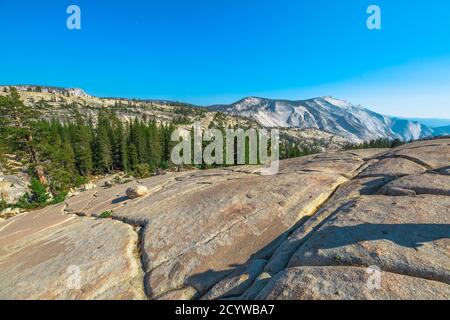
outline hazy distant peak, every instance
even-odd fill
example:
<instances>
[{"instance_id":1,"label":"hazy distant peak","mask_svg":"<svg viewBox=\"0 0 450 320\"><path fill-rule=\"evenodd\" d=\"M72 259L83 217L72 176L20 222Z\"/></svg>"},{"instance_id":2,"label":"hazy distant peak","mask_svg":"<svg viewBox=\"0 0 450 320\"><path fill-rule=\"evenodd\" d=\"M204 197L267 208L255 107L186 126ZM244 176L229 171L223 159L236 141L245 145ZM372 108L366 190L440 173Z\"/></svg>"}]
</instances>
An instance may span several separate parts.
<instances>
[{"instance_id":1,"label":"hazy distant peak","mask_svg":"<svg viewBox=\"0 0 450 320\"><path fill-rule=\"evenodd\" d=\"M248 97L233 104L215 107L221 111L253 119L263 126L270 128L298 128L302 129L313 128L339 135L353 141L365 141L382 137L391 139L414 140L432 135L433 131L429 128L409 120L401 121L376 113L365 108L331 96L324 96L306 100L300 100L296 101L276 99L268 99L253 97Z\"/></svg>"}]
</instances>

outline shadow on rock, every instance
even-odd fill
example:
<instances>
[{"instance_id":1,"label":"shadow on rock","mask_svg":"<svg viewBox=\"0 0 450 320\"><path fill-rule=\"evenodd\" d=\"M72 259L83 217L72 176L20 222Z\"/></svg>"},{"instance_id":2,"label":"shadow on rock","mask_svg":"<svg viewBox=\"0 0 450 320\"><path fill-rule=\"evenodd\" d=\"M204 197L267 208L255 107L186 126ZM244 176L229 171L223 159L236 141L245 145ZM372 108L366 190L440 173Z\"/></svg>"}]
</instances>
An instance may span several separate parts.
<instances>
[{"instance_id":1,"label":"shadow on rock","mask_svg":"<svg viewBox=\"0 0 450 320\"><path fill-rule=\"evenodd\" d=\"M301 225L304 224L308 217L304 217L293 226L268 244L250 256L246 262L241 264L230 264L228 269L220 270L208 270L204 272L192 275L185 280L184 285L194 287L202 297L209 299L219 299L234 298L238 297L246 291L253 284L255 280L263 271L264 267L272 256L275 251L287 238L291 234Z\"/></svg>"},{"instance_id":2,"label":"shadow on rock","mask_svg":"<svg viewBox=\"0 0 450 320\"><path fill-rule=\"evenodd\" d=\"M450 224L361 224L354 226L347 226L341 227L331 226L317 232L314 236L314 242L313 246L318 249L329 249L353 245L359 242L368 241L387 240L395 243L401 246L411 248L419 248L426 243L435 241L441 239L446 239L450 238Z\"/></svg>"},{"instance_id":3,"label":"shadow on rock","mask_svg":"<svg viewBox=\"0 0 450 320\"><path fill-rule=\"evenodd\" d=\"M126 196L122 196L122 197L117 198L113 200L112 199L112 204L116 204L124 202L130 199Z\"/></svg>"}]
</instances>

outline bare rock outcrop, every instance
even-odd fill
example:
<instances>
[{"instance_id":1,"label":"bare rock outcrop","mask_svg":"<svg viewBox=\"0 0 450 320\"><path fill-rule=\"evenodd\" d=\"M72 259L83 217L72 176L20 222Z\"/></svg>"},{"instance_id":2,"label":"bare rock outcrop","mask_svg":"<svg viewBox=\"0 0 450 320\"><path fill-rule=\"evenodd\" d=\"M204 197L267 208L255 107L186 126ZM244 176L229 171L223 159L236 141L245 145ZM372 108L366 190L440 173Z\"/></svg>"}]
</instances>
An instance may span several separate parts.
<instances>
[{"instance_id":1,"label":"bare rock outcrop","mask_svg":"<svg viewBox=\"0 0 450 320\"><path fill-rule=\"evenodd\" d=\"M132 227L116 221L88 219L62 213L64 205L53 207L21 215L0 223L0 299L141 299L145 296L142 288L142 272L135 252L138 238Z\"/></svg>"},{"instance_id":2,"label":"bare rock outcrop","mask_svg":"<svg viewBox=\"0 0 450 320\"><path fill-rule=\"evenodd\" d=\"M437 195L450 196L450 176L431 173L416 175L411 175L400 178L390 183L383 187L380 193L388 195L396 195L392 194L392 190L398 189L404 190L411 195L428 194L433 195Z\"/></svg>"},{"instance_id":3,"label":"bare rock outcrop","mask_svg":"<svg viewBox=\"0 0 450 320\"><path fill-rule=\"evenodd\" d=\"M367 285L368 275L365 268L355 267L299 267L285 270L276 276L273 281L264 288L257 297L257 299L284 300L339 300L343 299L358 300L433 300L435 299L444 300L448 299L450 292L450 287L443 283L386 272L382 272L380 276L380 285L379 289L372 289Z\"/></svg>"},{"instance_id":4,"label":"bare rock outcrop","mask_svg":"<svg viewBox=\"0 0 450 320\"><path fill-rule=\"evenodd\" d=\"M387 176L396 177L403 176L411 174L416 174L423 173L427 170L424 167L412 161L402 158L387 158L381 160L373 165L364 170L358 177L368 177Z\"/></svg>"},{"instance_id":5,"label":"bare rock outcrop","mask_svg":"<svg viewBox=\"0 0 450 320\"><path fill-rule=\"evenodd\" d=\"M325 153L281 162L279 173L273 176L259 175L259 167L245 166L199 171L179 172L121 184L98 187L67 199L64 204L25 214L0 222L0 298L121 299L129 298L174 299L425 299L433 298L449 299L450 266L450 182L444 171L450 164L450 139L415 142L392 150L361 150ZM66 289L67 269L69 265L79 265L86 278L82 292ZM373 290L367 287L368 266L378 266L381 272L381 289ZM130 199L125 191L141 186L147 189L145 196Z\"/></svg>"},{"instance_id":6,"label":"bare rock outcrop","mask_svg":"<svg viewBox=\"0 0 450 320\"><path fill-rule=\"evenodd\" d=\"M240 298L279 299L450 299L450 182L445 170L450 162L450 148L448 139L412 143L365 160L373 161L357 176L339 188L326 204L308 221L293 232L275 252L264 270L270 274L270 279L261 284L256 280L254 285L259 293L251 288ZM381 284L379 288L370 288L367 283L369 279L368 267L380 268L381 274Z\"/></svg>"}]
</instances>

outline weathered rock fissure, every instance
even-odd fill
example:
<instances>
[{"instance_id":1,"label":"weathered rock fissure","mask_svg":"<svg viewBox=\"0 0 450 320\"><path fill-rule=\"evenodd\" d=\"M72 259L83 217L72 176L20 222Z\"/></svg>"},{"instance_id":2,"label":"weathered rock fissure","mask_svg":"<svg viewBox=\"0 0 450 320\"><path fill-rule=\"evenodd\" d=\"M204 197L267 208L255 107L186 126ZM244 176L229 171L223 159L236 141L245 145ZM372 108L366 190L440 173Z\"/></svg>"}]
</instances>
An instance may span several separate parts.
<instances>
[{"instance_id":1,"label":"weathered rock fissure","mask_svg":"<svg viewBox=\"0 0 450 320\"><path fill-rule=\"evenodd\" d=\"M142 247L143 249L142 241L143 243L142 231L146 224L141 225L137 225L132 223L129 223L123 219L116 218L112 215L110 219L123 223L132 227L137 237L136 245L133 251L133 256L135 260L137 265L139 265L141 270L142 270L143 276L141 281L144 292L148 297L147 292L145 288L145 270L143 262L143 253ZM67 211L69 204L65 202L61 212L68 215L74 215L82 219L86 218L87 219L92 219L92 217L87 217L85 213L84 214L84 209L89 208L91 204L95 201L97 193L92 194L92 198L86 205L82 210L73 212ZM95 218L101 220L103 218ZM113 211L116 207L110 211Z\"/></svg>"}]
</instances>

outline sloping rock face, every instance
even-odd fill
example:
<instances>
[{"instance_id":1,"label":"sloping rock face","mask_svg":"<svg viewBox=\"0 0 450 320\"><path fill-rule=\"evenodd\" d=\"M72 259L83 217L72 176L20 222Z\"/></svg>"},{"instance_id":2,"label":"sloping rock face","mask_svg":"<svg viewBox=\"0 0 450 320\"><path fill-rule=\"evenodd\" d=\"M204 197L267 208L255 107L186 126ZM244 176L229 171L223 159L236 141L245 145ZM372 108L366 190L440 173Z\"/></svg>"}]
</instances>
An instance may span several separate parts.
<instances>
[{"instance_id":1,"label":"sloping rock face","mask_svg":"<svg viewBox=\"0 0 450 320\"><path fill-rule=\"evenodd\" d=\"M274 176L261 176L258 167L247 166L169 174L106 188L98 187L66 200L64 204L25 214L0 222L0 298L79 299L229 299L450 299L450 268L450 176L446 174L450 161L450 139L417 142L394 150L360 150L344 152L330 152L307 157L282 161L279 173ZM73 280L70 266L79 266L82 275L80 289L68 288L67 281ZM145 187L148 191L144 196L134 199L126 197L127 188ZM379 286L369 285L373 279L369 266L379 270ZM112 219L101 219L106 212Z\"/></svg>"},{"instance_id":2,"label":"sloping rock face","mask_svg":"<svg viewBox=\"0 0 450 320\"><path fill-rule=\"evenodd\" d=\"M141 299L145 297L142 286L142 271L135 255L137 236L132 227L116 221L81 218L63 213L64 204L55 207L20 215L0 223L0 299Z\"/></svg>"},{"instance_id":3,"label":"sloping rock face","mask_svg":"<svg viewBox=\"0 0 450 320\"><path fill-rule=\"evenodd\" d=\"M371 164L350 181L342 185L312 218L294 232L275 252L265 269L272 276L271 280L264 280L263 285L255 281L254 288L248 290L244 298L273 299L450 299L450 179L445 170L450 162L450 152L449 139L418 142L372 157ZM379 278L380 286L374 289L369 284L371 275L368 267L380 270Z\"/></svg>"},{"instance_id":4,"label":"sloping rock face","mask_svg":"<svg viewBox=\"0 0 450 320\"><path fill-rule=\"evenodd\" d=\"M355 267L299 267L297 268L290 268L285 270L279 274L265 287L257 298L263 299L280 300L332 300L349 299L349 298L361 300L389 300L406 299L410 300L415 299L419 300L448 299L450 292L448 285L438 282L424 280L420 278L410 277L393 273L384 272L381 276L383 281L380 285L379 289L371 289L367 284L368 276L365 268Z\"/></svg>"}]
</instances>

